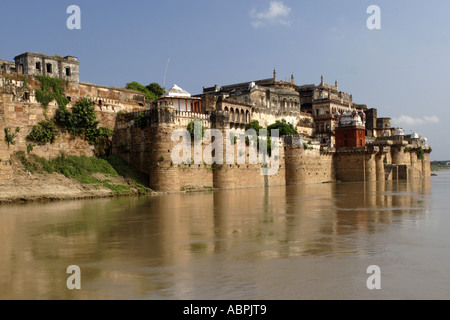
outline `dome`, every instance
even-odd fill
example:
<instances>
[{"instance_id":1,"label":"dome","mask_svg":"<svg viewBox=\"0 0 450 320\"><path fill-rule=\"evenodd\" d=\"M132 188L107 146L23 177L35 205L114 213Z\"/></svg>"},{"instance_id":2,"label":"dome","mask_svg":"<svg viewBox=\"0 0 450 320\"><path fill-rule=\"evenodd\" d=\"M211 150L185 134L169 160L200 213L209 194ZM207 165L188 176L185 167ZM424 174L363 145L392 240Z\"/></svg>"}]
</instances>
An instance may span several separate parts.
<instances>
[{"instance_id":1,"label":"dome","mask_svg":"<svg viewBox=\"0 0 450 320\"><path fill-rule=\"evenodd\" d=\"M404 132L403 129L399 128L396 128L395 133L394 135L397 136L404 136Z\"/></svg>"},{"instance_id":2,"label":"dome","mask_svg":"<svg viewBox=\"0 0 450 320\"><path fill-rule=\"evenodd\" d=\"M174 84L172 88L165 93L162 97L166 97L171 98L169 97L176 98L190 98L191 96L191 94L181 88L175 84Z\"/></svg>"},{"instance_id":3,"label":"dome","mask_svg":"<svg viewBox=\"0 0 450 320\"><path fill-rule=\"evenodd\" d=\"M342 126L347 126L352 124L352 115L350 113L344 112L341 116L339 120L339 125Z\"/></svg>"},{"instance_id":4,"label":"dome","mask_svg":"<svg viewBox=\"0 0 450 320\"><path fill-rule=\"evenodd\" d=\"M415 132L414 131L411 135L411 138L414 139L419 139L419 135Z\"/></svg>"},{"instance_id":5,"label":"dome","mask_svg":"<svg viewBox=\"0 0 450 320\"><path fill-rule=\"evenodd\" d=\"M352 118L352 124L355 125L363 125L362 119L361 118L358 113L355 113L354 111Z\"/></svg>"},{"instance_id":6,"label":"dome","mask_svg":"<svg viewBox=\"0 0 450 320\"><path fill-rule=\"evenodd\" d=\"M364 123L366 119L366 114L364 112L360 112L359 114L361 118L363 121Z\"/></svg>"},{"instance_id":7,"label":"dome","mask_svg":"<svg viewBox=\"0 0 450 320\"><path fill-rule=\"evenodd\" d=\"M424 137L421 137L423 138L419 138L421 139L419 140L423 147L424 146L428 146L428 139Z\"/></svg>"}]
</instances>

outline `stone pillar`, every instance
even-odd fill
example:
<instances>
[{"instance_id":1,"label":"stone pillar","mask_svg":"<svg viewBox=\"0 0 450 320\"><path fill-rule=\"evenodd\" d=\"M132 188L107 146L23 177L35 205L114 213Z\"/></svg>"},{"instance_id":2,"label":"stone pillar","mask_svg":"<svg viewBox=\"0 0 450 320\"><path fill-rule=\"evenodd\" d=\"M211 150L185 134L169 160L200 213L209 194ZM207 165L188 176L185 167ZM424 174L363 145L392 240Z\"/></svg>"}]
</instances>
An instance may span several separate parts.
<instances>
[{"instance_id":1,"label":"stone pillar","mask_svg":"<svg viewBox=\"0 0 450 320\"><path fill-rule=\"evenodd\" d=\"M372 181L376 181L377 176L377 172L376 159L375 160L376 155L372 153L369 152L368 154L365 154L365 181L371 182Z\"/></svg>"},{"instance_id":2,"label":"stone pillar","mask_svg":"<svg viewBox=\"0 0 450 320\"><path fill-rule=\"evenodd\" d=\"M379 153L375 155L376 165L376 180L379 181L384 181L385 179L385 171L384 160L386 155L382 152Z\"/></svg>"}]
</instances>

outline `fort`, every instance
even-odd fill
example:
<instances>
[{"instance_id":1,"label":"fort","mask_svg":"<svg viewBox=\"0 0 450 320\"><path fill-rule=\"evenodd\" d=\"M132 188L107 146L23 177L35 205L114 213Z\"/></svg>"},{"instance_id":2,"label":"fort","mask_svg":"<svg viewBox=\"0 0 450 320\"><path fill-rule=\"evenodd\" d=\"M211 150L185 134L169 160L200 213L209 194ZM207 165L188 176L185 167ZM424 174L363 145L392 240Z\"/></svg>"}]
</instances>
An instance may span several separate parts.
<instances>
[{"instance_id":1,"label":"fort","mask_svg":"<svg viewBox=\"0 0 450 320\"><path fill-rule=\"evenodd\" d=\"M111 153L124 159L132 166L149 175L149 186L156 191L182 191L191 189L257 187L280 185L350 181L419 180L431 176L430 161L431 148L426 139L415 133L406 136L401 128L391 128L390 118L378 118L376 109L354 103L352 95L339 91L337 81L332 85L326 84L323 77L318 85L308 85L296 86L293 74L289 81L278 80L275 69L272 78L222 86L204 87L202 93L194 96L175 85L160 98L153 101L146 100L143 93L121 88L112 88L79 82L79 63L76 57L69 56L63 57L32 53L25 53L15 57L14 62L0 60L0 160L0 182L13 179L11 156L20 151L51 159L63 152L68 155L80 155L95 156L95 147L81 138L75 138L63 130L53 143L34 144L30 152L27 136L40 121L53 118L58 108L58 101L51 101L46 108L38 101L36 92L42 88L39 76L59 79L65 83L64 94L68 101L68 110L83 97L93 101L96 114L101 126L112 130L114 134L111 138ZM264 129L277 121L284 121L296 129L298 135L283 136L276 140L279 148L279 167L273 175L261 175L262 160L256 164L250 164L248 146L245 153L246 163L218 164L194 164L192 160L178 165L172 161L171 154L178 141L173 141L172 135L176 129L185 129L192 121L200 121L204 128L220 130L225 135L229 131L244 135L247 125L256 119ZM17 129L14 145L6 142L7 129ZM203 151L210 147L211 141L203 141Z\"/></svg>"}]
</instances>

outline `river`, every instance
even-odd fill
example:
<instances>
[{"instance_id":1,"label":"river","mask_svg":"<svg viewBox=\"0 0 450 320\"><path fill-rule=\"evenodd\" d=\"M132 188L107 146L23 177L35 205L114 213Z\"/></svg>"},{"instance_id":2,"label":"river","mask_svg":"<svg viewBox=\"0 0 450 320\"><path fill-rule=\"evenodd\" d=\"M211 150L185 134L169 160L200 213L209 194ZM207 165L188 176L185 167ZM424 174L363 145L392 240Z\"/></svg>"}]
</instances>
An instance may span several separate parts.
<instances>
[{"instance_id":1,"label":"river","mask_svg":"<svg viewBox=\"0 0 450 320\"><path fill-rule=\"evenodd\" d=\"M0 207L0 299L160 299L289 300L312 299L450 299L450 172L439 172L437 177L418 182L344 183L212 191L194 193L161 195L148 198L123 198ZM369 290L366 283L368 278L367 268L372 265L380 266L381 289ZM68 290L66 283L68 277L67 268L73 265L79 266L81 290Z\"/></svg>"}]
</instances>

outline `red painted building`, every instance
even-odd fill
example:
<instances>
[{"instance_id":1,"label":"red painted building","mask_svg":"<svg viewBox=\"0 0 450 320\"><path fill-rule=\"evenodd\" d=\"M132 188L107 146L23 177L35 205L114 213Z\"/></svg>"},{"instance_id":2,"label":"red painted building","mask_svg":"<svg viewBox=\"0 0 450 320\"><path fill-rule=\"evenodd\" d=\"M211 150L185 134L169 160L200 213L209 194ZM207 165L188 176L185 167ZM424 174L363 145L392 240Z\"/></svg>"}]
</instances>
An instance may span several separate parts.
<instances>
[{"instance_id":1,"label":"red painted building","mask_svg":"<svg viewBox=\"0 0 450 320\"><path fill-rule=\"evenodd\" d=\"M339 122L335 129L335 148L352 147L365 147L366 144L365 139L366 134L365 125L365 114L354 111L351 113L345 113L340 117Z\"/></svg>"}]
</instances>

